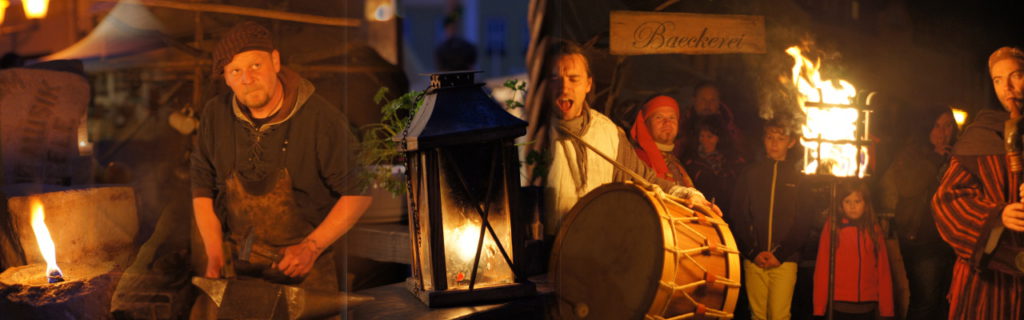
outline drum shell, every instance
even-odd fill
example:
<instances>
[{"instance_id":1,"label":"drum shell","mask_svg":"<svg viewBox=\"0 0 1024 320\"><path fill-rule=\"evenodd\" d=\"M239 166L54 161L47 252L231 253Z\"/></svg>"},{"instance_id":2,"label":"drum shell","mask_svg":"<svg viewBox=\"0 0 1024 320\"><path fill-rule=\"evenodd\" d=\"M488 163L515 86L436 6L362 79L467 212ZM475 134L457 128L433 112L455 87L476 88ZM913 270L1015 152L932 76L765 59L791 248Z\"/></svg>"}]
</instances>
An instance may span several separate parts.
<instances>
[{"instance_id":1,"label":"drum shell","mask_svg":"<svg viewBox=\"0 0 1024 320\"><path fill-rule=\"evenodd\" d=\"M582 198L566 216L553 247L550 274L559 298L559 314L561 318L633 318L659 319L696 312L697 308L686 295L708 308L732 314L740 289L722 283L740 284L740 264L735 242L728 227L720 217L697 213L681 204L678 200L628 183L603 185ZM725 280L712 285L702 284L708 277L703 270L713 275L711 279ZM710 246L723 248L715 252L704 250L705 239ZM672 291L672 287L686 284L693 286ZM686 256L684 250L692 251Z\"/></svg>"}]
</instances>

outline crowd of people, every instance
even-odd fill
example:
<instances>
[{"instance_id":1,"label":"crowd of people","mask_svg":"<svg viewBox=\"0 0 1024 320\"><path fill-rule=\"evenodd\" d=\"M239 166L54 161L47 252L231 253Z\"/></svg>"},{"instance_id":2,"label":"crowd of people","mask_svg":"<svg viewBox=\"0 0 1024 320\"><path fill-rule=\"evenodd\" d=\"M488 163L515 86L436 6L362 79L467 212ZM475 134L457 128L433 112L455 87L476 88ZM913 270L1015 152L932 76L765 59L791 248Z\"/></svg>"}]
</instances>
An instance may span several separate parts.
<instances>
[{"instance_id":1,"label":"crowd of people","mask_svg":"<svg viewBox=\"0 0 1024 320\"><path fill-rule=\"evenodd\" d=\"M723 103L718 89L712 82L695 85L692 105L684 109L676 99L662 94L651 98L638 111L628 133L588 104L593 82L589 62L580 47L568 41L549 44L544 70L545 108L550 115L547 145L549 168L543 181L545 234L554 236L564 216L580 198L603 184L641 179L678 198L708 208L730 223L742 259L744 296L736 315L748 312L753 319L785 319L825 314L830 309L838 319L906 318L911 319L1022 319L1024 315L1024 224L1021 178L1009 160L1020 152L1007 152L1004 142L1019 139L1017 126L1024 100L1024 51L1006 46L993 53L987 64L1001 108L982 109L960 134L950 111L940 108L928 115L918 138L909 139L875 180L844 182L836 187L839 204L833 215L812 196L821 190L802 173L798 132L790 119L780 115L765 121L759 139L745 139L735 121L733 110ZM283 248L281 259L247 267L256 276L309 288L337 290L331 245L352 227L372 200L356 185L353 153L359 143L348 128L345 116L319 96L310 82L283 66L268 29L253 23L241 23L225 34L218 44L211 73L232 89L210 101L203 115L191 161L193 203L196 223L206 256L199 269L205 277L223 277L228 253L254 238L257 243ZM216 314L211 300L199 298L192 316ZM835 281L829 289L828 272L834 257ZM909 296L908 307L901 311L901 296ZM835 301L827 301L830 288ZM829 252L834 238L835 254Z\"/></svg>"},{"instance_id":2,"label":"crowd of people","mask_svg":"<svg viewBox=\"0 0 1024 320\"><path fill-rule=\"evenodd\" d=\"M558 43L548 52L547 101L554 111L553 124L559 128L552 136L552 170L547 179L548 190L565 193L551 202L562 215L579 198L600 184L630 179L605 161L588 154L585 144L596 145L652 181L684 198L697 199L722 212L733 231L742 260L744 293L736 312L738 318L769 319L809 318L833 312L835 319L1019 319L1024 316L1020 270L1003 257L1016 257L1024 237L1024 211L1017 194L1020 178L1008 172L1002 140L1005 119L1017 118L1024 93L1024 76L1019 69L1024 63L1024 53L1015 48L1003 48L992 54L988 67L1002 107L980 110L960 135L951 110L943 107L931 108L919 129L897 145L888 162L869 179L844 181L836 185L837 206L813 195L822 193L821 184L802 174L798 128L784 115L764 121L761 140L744 137L734 120L733 111L723 103L715 83L696 84L691 104L685 109L670 95L653 96L640 107L628 132L586 104L592 81L587 59L574 43ZM828 303L830 257L834 259L834 301ZM557 228L560 215L549 215L548 228ZM834 256L830 252L832 223L836 231ZM838 209L829 221L831 206Z\"/></svg>"}]
</instances>

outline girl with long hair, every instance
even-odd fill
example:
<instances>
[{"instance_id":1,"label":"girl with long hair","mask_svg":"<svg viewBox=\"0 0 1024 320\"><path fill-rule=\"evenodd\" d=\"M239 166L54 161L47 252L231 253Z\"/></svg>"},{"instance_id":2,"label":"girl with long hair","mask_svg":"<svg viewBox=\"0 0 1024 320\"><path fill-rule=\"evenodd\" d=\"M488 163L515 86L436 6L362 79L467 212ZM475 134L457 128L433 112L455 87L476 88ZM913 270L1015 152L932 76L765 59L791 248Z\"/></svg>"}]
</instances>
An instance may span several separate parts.
<instances>
[{"instance_id":1,"label":"girl with long hair","mask_svg":"<svg viewBox=\"0 0 1024 320\"><path fill-rule=\"evenodd\" d=\"M840 212L843 214L837 219L837 232L834 300L832 304L835 319L876 319L880 317L894 317L894 310L892 280L887 252L880 223L871 205L870 191L862 181L840 183L838 192L842 200ZM825 315L828 302L828 284L830 235L829 234L830 222L826 222L821 235L814 278L814 315Z\"/></svg>"}]
</instances>

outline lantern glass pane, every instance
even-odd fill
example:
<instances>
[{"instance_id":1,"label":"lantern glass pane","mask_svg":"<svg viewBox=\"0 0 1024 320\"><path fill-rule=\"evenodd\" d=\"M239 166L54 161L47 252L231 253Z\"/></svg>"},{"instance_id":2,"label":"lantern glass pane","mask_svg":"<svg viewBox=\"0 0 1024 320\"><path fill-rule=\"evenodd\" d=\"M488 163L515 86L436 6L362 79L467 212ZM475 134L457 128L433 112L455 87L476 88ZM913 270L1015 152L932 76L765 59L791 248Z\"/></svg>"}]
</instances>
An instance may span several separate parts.
<instances>
[{"instance_id":1,"label":"lantern glass pane","mask_svg":"<svg viewBox=\"0 0 1024 320\"><path fill-rule=\"evenodd\" d=\"M426 176L424 170L428 153L420 152L417 156L410 169L408 175L413 179L411 183L413 189L411 191L413 196L416 197L415 202L417 211L414 212L417 216L414 221L409 222L415 224L414 233L418 266L414 266L415 271L419 273L419 278L422 279L422 285L424 290L434 290L431 268L432 264L430 249L429 200L427 182Z\"/></svg>"},{"instance_id":2,"label":"lantern glass pane","mask_svg":"<svg viewBox=\"0 0 1024 320\"><path fill-rule=\"evenodd\" d=\"M507 196L504 162L498 157L488 159L475 157L477 161L467 162L464 158L459 161L441 165L440 176L442 213L444 230L446 273L448 289L468 289L473 273L473 267L481 234L483 239L474 288L478 288L513 283L514 275L510 267L504 258L489 230L481 231L483 224L480 209L474 208L465 196L460 181L452 170L457 167L465 180L478 182L469 182L472 197L479 202L487 193L488 185L492 188L487 217L490 225L506 253L511 254L511 224ZM467 156L465 149L446 153L446 155ZM493 150L494 146L488 146L480 149ZM443 156L441 161L454 161Z\"/></svg>"}]
</instances>

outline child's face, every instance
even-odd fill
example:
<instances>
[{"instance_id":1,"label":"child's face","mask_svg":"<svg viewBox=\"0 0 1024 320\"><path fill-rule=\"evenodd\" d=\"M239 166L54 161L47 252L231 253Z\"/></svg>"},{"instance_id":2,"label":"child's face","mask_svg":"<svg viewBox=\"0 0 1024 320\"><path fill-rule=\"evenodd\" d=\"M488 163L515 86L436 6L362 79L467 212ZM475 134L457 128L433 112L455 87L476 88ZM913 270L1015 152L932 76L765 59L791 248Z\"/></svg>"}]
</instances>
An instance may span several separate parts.
<instances>
[{"instance_id":1,"label":"child's face","mask_svg":"<svg viewBox=\"0 0 1024 320\"><path fill-rule=\"evenodd\" d=\"M714 152L716 150L719 137L713 133L706 129L700 129L699 140L701 151L708 153Z\"/></svg>"},{"instance_id":2,"label":"child's face","mask_svg":"<svg viewBox=\"0 0 1024 320\"><path fill-rule=\"evenodd\" d=\"M842 204L844 213L847 218L852 220L856 220L860 218L864 213L865 205L863 195L859 192L853 192L844 198Z\"/></svg>"},{"instance_id":3,"label":"child's face","mask_svg":"<svg viewBox=\"0 0 1024 320\"><path fill-rule=\"evenodd\" d=\"M778 161L783 161L785 160L788 149L794 145L796 141L795 139L785 133L784 129L780 128L770 127L766 129L764 139L765 149L768 156L772 159Z\"/></svg>"}]
</instances>

